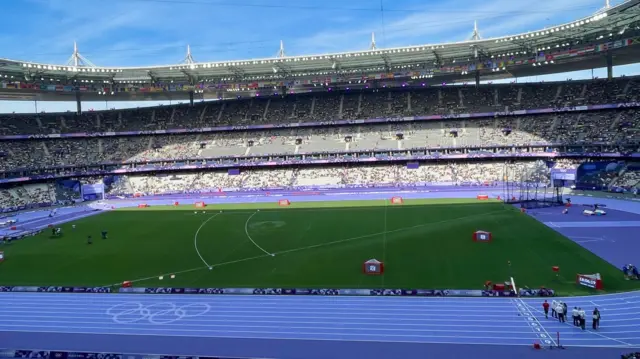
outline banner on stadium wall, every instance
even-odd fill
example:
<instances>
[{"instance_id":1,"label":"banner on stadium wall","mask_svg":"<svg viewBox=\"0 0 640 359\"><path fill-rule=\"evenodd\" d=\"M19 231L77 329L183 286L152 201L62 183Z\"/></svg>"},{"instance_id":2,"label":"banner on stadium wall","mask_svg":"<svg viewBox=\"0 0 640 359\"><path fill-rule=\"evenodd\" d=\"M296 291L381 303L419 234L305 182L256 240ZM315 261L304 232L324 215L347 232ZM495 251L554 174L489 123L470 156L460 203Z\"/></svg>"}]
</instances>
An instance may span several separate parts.
<instances>
[{"instance_id":1,"label":"banner on stadium wall","mask_svg":"<svg viewBox=\"0 0 640 359\"><path fill-rule=\"evenodd\" d=\"M438 290L416 289L316 289L290 288L169 288L157 287L153 288L135 287L119 288L119 293L145 294L182 294L237 295L311 295L334 296L415 296L436 297L441 296L464 297L511 297L516 295L512 292L506 291L466 290L452 289ZM74 287L52 286L0 286L0 292L34 292L57 293L112 293L111 287ZM538 296L554 296L555 292L551 289L521 289L518 295L527 297Z\"/></svg>"},{"instance_id":2,"label":"banner on stadium wall","mask_svg":"<svg viewBox=\"0 0 640 359\"><path fill-rule=\"evenodd\" d=\"M551 172L551 178L553 179L560 180L575 181L576 179L577 169L551 169L550 174Z\"/></svg>"},{"instance_id":3,"label":"banner on stadium wall","mask_svg":"<svg viewBox=\"0 0 640 359\"><path fill-rule=\"evenodd\" d=\"M26 358L49 359L124 359L175 359L179 358L186 359L239 359L227 357L222 358L218 357L179 356L153 355L129 354L125 353L95 352L74 352L58 351L28 350L0 349L0 358Z\"/></svg>"},{"instance_id":4,"label":"banner on stadium wall","mask_svg":"<svg viewBox=\"0 0 640 359\"><path fill-rule=\"evenodd\" d=\"M104 199L104 183L99 183L97 184L85 184L81 186L81 193L83 200L87 201L91 201Z\"/></svg>"},{"instance_id":5,"label":"banner on stadium wall","mask_svg":"<svg viewBox=\"0 0 640 359\"><path fill-rule=\"evenodd\" d=\"M222 295L310 295L333 296L412 296L435 297L451 296L452 297L514 297L515 293L507 291L465 290L451 289L439 290L417 289L317 289L291 288L161 288L135 288L130 287L119 289L119 293L150 294L199 294ZM554 296L555 292L551 289L520 289L519 296Z\"/></svg>"},{"instance_id":6,"label":"banner on stadium wall","mask_svg":"<svg viewBox=\"0 0 640 359\"><path fill-rule=\"evenodd\" d=\"M0 292L35 292L58 293L111 293L111 287L74 287L52 286L0 286Z\"/></svg>"}]
</instances>

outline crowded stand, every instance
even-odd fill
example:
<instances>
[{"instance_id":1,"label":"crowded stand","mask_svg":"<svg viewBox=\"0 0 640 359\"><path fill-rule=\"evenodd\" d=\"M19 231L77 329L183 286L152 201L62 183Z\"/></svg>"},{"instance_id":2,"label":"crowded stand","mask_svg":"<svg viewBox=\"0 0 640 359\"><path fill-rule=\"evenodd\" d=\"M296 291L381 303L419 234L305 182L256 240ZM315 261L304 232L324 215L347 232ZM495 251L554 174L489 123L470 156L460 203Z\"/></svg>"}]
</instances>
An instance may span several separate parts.
<instances>
[{"instance_id":1,"label":"crowded stand","mask_svg":"<svg viewBox=\"0 0 640 359\"><path fill-rule=\"evenodd\" d=\"M8 114L0 116L0 135L73 133L78 132L111 132L201 128L215 126L263 123L276 124L280 123L324 121L342 119L386 118L413 115L442 115L562 107L629 102L640 100L640 79L623 77L615 80L602 80L532 84L483 85L477 88L470 86L449 86L418 89L374 89L293 94L282 97L258 97L197 103L192 107L185 105L163 106L139 109L89 112L78 115L70 113L27 115Z\"/></svg>"},{"instance_id":2,"label":"crowded stand","mask_svg":"<svg viewBox=\"0 0 640 359\"><path fill-rule=\"evenodd\" d=\"M111 185L106 187L106 194L116 196L123 196L137 194L152 194L233 191L248 191L284 188L290 189L332 187L399 187L433 185L498 186L505 178L505 173L509 173L508 180L513 182L528 181L550 186L548 162L539 161L514 161L507 164L500 162L461 162L457 161L426 163L411 169L404 165L394 165L360 166L348 165L328 167L305 167L243 170L237 175L219 171L207 172L160 173L146 175L129 175L117 176ZM80 200L80 194L77 186L70 188L63 182L96 183L103 181L101 177L87 177L71 180L14 186L0 190L0 208L24 207L33 204L57 204L72 203ZM603 169L580 176L578 180L583 186L605 187L621 189L635 193L640 185L640 168L634 163L611 163ZM575 170L589 161L575 159L560 159L553 162L553 169Z\"/></svg>"},{"instance_id":3,"label":"crowded stand","mask_svg":"<svg viewBox=\"0 0 640 359\"><path fill-rule=\"evenodd\" d=\"M473 185L484 186L497 184L504 177L504 163L467 163L449 162L443 163L425 164L416 169L409 169L405 166L396 165L366 166L348 166L317 168L273 169L258 169L242 171L239 175L232 175L227 172L163 173L148 175L122 175L110 186L106 188L108 194L118 196L138 193L147 194L202 192L217 192L221 189L229 190L262 190L280 188L300 188L338 186L351 186L372 187L381 186L398 187L414 185ZM35 184L20 185L0 190L0 207L5 208L23 207L32 204L58 204L75 202L80 199L79 186L69 187L64 184L76 182L83 184L100 182L102 178L94 177ZM516 173L525 174L535 170L548 174L545 163L541 161L532 162L515 162ZM513 181L523 180L519 177L513 177ZM542 182L549 183L549 179L542 178Z\"/></svg>"},{"instance_id":4,"label":"crowded stand","mask_svg":"<svg viewBox=\"0 0 640 359\"><path fill-rule=\"evenodd\" d=\"M283 129L274 129L266 131L242 131L210 133L67 139L38 139L0 142L0 169L5 171L20 168L37 168L57 166L88 165L101 163L142 162L156 160L171 160L236 156L253 156L377 150L398 150L422 148L461 148L495 146L525 146L555 144L573 144L577 145L601 142L616 144L631 144L640 143L640 133L634 130L640 127L640 117L635 109L570 113L474 120L436 121L377 125L353 125L337 127Z\"/></svg>"},{"instance_id":5,"label":"crowded stand","mask_svg":"<svg viewBox=\"0 0 640 359\"><path fill-rule=\"evenodd\" d=\"M485 186L498 184L504 177L504 163L470 163L448 162L444 163L425 164L416 169L409 169L405 166L395 165L365 166L349 166L314 168L278 169L259 169L243 171L238 175L233 175L223 172L184 173L164 175L137 175L123 176L107 191L112 195L126 195L138 193L147 194L157 194L181 192L189 192L196 189L200 192L211 192L241 190L262 190L284 188L309 188L354 186L363 187L398 187L414 185L468 185ZM512 178L513 182L523 180L522 175L526 175L549 185L548 170L544 161L523 161L510 164L517 175ZM537 177L530 176L533 172L542 174Z\"/></svg>"},{"instance_id":6,"label":"crowded stand","mask_svg":"<svg viewBox=\"0 0 640 359\"><path fill-rule=\"evenodd\" d=\"M510 153L531 151L531 147L550 145L582 146L582 151L616 152L619 146L640 146L640 117L634 108L481 118L315 127L174 134L143 134L136 136L108 136L77 138L38 138L43 134L192 129L224 125L274 124L326 120L350 120L378 117L390 118L414 115L469 113L586 105L640 100L640 79L622 78L614 80L572 81L560 83L485 85L479 87L453 86L418 89L395 88L300 94L198 103L194 106L180 105L74 114L0 115L0 135L32 134L31 140L0 140L0 170L38 169L42 171L56 166L80 166L158 161L185 161L194 159L316 154L367 151L388 151L448 149L452 153L483 154L484 148L498 145ZM236 177L217 172L160 176L139 175L126 177L111 188L113 194L184 191L190 188L208 189L225 188L251 189L332 185L387 185L396 186L419 183L489 183L502 179L502 166L490 163L447 163L428 164L412 171L397 165L370 167L345 167L321 169L249 170ZM51 203L74 200L74 191L62 191L54 185L46 184L39 187L20 186L2 190L2 207L15 207L31 203ZM598 188L613 187L631 190L639 186L638 172L634 169L620 172L605 171L583 177L581 183ZM558 160L556 168L575 169L582 160Z\"/></svg>"}]
</instances>

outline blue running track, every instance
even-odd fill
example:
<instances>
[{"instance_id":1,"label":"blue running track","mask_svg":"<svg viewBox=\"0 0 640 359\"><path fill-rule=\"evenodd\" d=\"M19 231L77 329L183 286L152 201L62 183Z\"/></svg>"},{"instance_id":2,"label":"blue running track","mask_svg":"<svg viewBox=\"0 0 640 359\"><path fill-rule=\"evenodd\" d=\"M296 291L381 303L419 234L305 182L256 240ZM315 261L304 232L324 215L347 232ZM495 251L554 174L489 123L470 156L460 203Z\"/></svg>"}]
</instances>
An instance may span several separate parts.
<instances>
[{"instance_id":1,"label":"blue running track","mask_svg":"<svg viewBox=\"0 0 640 359\"><path fill-rule=\"evenodd\" d=\"M560 333L560 344L567 347L600 347L619 348L618 354L640 347L640 291L621 294L571 298L564 299L569 307L580 306L589 313L596 305L602 312L601 330L591 331L589 317L586 331L544 317L540 312L542 299L476 298L281 296L85 294L33 293L0 293L0 348L167 354L276 358L300 358L300 353L307 353L304 358L327 357L366 357L370 358L389 357L389 352L403 353L402 358L418 357L425 344L480 344L497 346L531 346L535 341L545 345L556 345L556 332ZM369 354L364 348L377 348Z\"/></svg>"}]
</instances>

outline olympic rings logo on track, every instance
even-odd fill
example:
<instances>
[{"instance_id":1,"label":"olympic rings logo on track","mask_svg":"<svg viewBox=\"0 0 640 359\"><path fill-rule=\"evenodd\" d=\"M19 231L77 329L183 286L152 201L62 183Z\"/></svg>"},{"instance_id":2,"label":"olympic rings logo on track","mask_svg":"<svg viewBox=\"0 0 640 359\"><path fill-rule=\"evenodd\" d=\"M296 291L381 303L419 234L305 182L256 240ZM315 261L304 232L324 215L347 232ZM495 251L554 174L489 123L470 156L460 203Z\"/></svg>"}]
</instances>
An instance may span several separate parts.
<instances>
[{"instance_id":1,"label":"olympic rings logo on track","mask_svg":"<svg viewBox=\"0 0 640 359\"><path fill-rule=\"evenodd\" d=\"M118 304L107 309L106 313L116 324L126 324L143 322L147 322L153 324L168 324L176 322L186 318L192 318L201 316L209 312L211 309L210 305L203 303L195 303L179 306L170 302L163 302L146 305L140 302L126 302Z\"/></svg>"}]
</instances>

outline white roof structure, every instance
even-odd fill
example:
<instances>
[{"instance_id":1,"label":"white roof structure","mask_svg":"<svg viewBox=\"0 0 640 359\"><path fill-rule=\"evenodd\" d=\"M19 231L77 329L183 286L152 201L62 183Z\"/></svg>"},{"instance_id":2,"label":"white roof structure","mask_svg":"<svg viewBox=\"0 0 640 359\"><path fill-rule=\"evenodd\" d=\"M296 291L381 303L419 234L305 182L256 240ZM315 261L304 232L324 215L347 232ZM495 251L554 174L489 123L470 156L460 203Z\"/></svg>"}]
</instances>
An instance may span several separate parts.
<instances>
[{"instance_id":1,"label":"white roof structure","mask_svg":"<svg viewBox=\"0 0 640 359\"><path fill-rule=\"evenodd\" d=\"M290 81L317 76L328 76L354 74L392 73L396 71L428 71L437 67L474 63L502 58L532 58L541 52L578 47L640 35L640 0L629 0L612 8L607 0L605 7L593 15L570 22L528 32L493 38L481 38L481 24L473 24L471 37L467 41L448 43L439 43L381 49L375 44L375 37L372 33L370 48L348 52L295 56L286 56L282 40L277 55L271 58L244 59L208 62L195 62L189 46L183 62L171 65L134 67L98 67L81 55L76 44L69 63L62 65L39 63L0 58L0 76L12 76L17 80L45 78L58 79L63 81L78 80L104 81L113 83L138 82L158 83L163 82L178 82L194 84L200 82L233 81Z\"/></svg>"}]
</instances>

